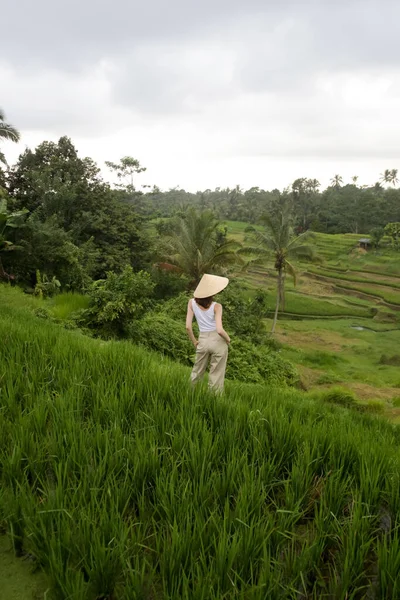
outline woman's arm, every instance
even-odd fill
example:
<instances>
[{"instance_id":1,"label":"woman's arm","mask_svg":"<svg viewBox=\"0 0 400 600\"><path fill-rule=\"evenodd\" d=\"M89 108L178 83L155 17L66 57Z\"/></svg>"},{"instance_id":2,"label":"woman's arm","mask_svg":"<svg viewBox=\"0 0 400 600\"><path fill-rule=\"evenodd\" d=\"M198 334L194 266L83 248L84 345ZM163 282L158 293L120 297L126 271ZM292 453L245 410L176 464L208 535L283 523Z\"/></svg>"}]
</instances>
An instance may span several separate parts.
<instances>
[{"instance_id":1,"label":"woman's arm","mask_svg":"<svg viewBox=\"0 0 400 600\"><path fill-rule=\"evenodd\" d=\"M215 311L216 329L218 334L229 344L231 340L230 339L229 335L227 333L224 329L222 323L222 305L216 302L215 307Z\"/></svg>"},{"instance_id":2,"label":"woman's arm","mask_svg":"<svg viewBox=\"0 0 400 600\"><path fill-rule=\"evenodd\" d=\"M193 317L194 315L192 307L192 300L190 299L188 303L187 313L186 320L186 329L190 339L195 347L197 347L198 343L198 342L195 337L193 332L192 325Z\"/></svg>"}]
</instances>

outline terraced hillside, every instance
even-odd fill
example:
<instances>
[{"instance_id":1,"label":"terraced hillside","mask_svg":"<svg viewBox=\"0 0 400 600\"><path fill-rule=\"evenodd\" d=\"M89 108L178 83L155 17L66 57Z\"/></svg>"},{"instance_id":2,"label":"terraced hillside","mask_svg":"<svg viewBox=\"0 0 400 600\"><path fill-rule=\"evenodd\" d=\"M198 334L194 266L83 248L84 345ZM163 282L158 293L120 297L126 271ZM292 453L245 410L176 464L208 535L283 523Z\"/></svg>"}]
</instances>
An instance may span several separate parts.
<instances>
[{"instance_id":1,"label":"terraced hillside","mask_svg":"<svg viewBox=\"0 0 400 600\"><path fill-rule=\"evenodd\" d=\"M337 407L295 390L228 382L225 397L216 397L201 386L193 390L188 383L189 369L151 354L130 343L95 339L35 316L35 300L18 291L0 285L0 427L0 532L8 537L0 539L0 581L0 597L9 600L40 598L51 600L298 600L303 599L350 600L399 598L400 429L382 419ZM20 576L27 559L41 573L38 579ZM1 566L10 562L10 546L22 557L5 571Z\"/></svg>"},{"instance_id":2,"label":"terraced hillside","mask_svg":"<svg viewBox=\"0 0 400 600\"><path fill-rule=\"evenodd\" d=\"M282 353L296 363L302 375L303 384L306 389L321 389L339 385L353 390L361 400L374 398L381 403L383 411L393 418L400 418L400 377L400 255L386 246L378 252L361 250L358 246L359 234L331 235L316 233L312 241L320 259L319 263L297 263L298 279L296 287L288 278L285 309L280 312L276 338L283 344ZM266 316L266 325L270 328L270 318L275 302L276 275L272 263L267 261L263 265L251 266L247 272L238 276L250 295L255 288L261 288L267 291L268 303L271 309ZM228 231L232 237L243 242L246 238L246 224L228 223Z\"/></svg>"}]
</instances>

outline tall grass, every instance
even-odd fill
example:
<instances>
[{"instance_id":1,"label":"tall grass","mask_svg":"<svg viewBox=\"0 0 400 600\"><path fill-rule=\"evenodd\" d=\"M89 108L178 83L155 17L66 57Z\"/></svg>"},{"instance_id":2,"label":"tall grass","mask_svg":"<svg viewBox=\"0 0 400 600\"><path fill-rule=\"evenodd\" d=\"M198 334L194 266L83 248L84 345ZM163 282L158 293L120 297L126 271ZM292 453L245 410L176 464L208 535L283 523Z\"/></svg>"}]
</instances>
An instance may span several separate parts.
<instances>
[{"instance_id":1,"label":"tall grass","mask_svg":"<svg viewBox=\"0 0 400 600\"><path fill-rule=\"evenodd\" d=\"M49 305L52 315L56 318L66 320L73 314L80 310L88 308L89 304L89 297L74 292L60 293L49 301Z\"/></svg>"},{"instance_id":2,"label":"tall grass","mask_svg":"<svg viewBox=\"0 0 400 600\"><path fill-rule=\"evenodd\" d=\"M55 599L193 599L198 600L288 598L363 598L368 591L378 598L397 597L398 531L400 512L400 431L386 422L320 403L299 393L231 383L224 397L215 397L201 387L192 390L188 383L189 371L124 342L100 342L33 317L29 308L13 306L13 297L0 288L0 518L19 552L31 552L49 575Z\"/></svg>"}]
</instances>

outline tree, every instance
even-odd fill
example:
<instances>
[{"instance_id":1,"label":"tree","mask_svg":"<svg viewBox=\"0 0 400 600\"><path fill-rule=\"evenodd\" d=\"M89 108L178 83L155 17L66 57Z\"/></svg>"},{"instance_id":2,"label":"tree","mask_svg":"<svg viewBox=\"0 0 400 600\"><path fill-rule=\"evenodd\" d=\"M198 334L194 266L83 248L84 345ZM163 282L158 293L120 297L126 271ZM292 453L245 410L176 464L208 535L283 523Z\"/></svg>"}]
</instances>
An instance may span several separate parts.
<instances>
[{"instance_id":1,"label":"tree","mask_svg":"<svg viewBox=\"0 0 400 600\"><path fill-rule=\"evenodd\" d=\"M343 179L340 175L336 174L331 180L331 186L337 189L340 188L343 183Z\"/></svg>"},{"instance_id":2,"label":"tree","mask_svg":"<svg viewBox=\"0 0 400 600\"><path fill-rule=\"evenodd\" d=\"M34 150L27 149L8 173L8 187L13 209L27 208L38 222L50 223L52 232L57 226L67 234L68 241L78 248L87 244L91 239L96 258L96 268L89 275L99 278L105 277L107 270L121 270L127 263L139 270L146 265L148 257L148 240L140 229L140 219L131 206L120 197L124 192L112 190L109 185L102 180L97 165L89 158L80 158L71 140L63 136L57 143L43 142ZM45 270L43 265L36 265L32 273L33 277L37 269ZM35 234L40 230L40 223L35 222ZM65 285L59 272L54 272L60 280ZM49 238L54 239L53 232ZM29 275L25 271L24 278Z\"/></svg>"},{"instance_id":3,"label":"tree","mask_svg":"<svg viewBox=\"0 0 400 600\"><path fill-rule=\"evenodd\" d=\"M236 252L242 247L239 243L226 239L226 234L221 236L220 224L211 211L197 212L193 207L187 211L186 215L178 218L173 235L169 239L166 245L164 259L170 264L176 267L178 272L188 275L194 288L204 273L224 274L229 266L233 267L244 262Z\"/></svg>"},{"instance_id":4,"label":"tree","mask_svg":"<svg viewBox=\"0 0 400 600\"><path fill-rule=\"evenodd\" d=\"M126 337L130 328L136 320L141 318L146 311L150 308L154 285L149 274L142 271L135 273L130 266L126 266L121 273L107 272L107 279L94 281L89 292L90 306L83 314L82 319L85 325L97 329L105 337Z\"/></svg>"},{"instance_id":5,"label":"tree","mask_svg":"<svg viewBox=\"0 0 400 600\"><path fill-rule=\"evenodd\" d=\"M391 240L392 246L397 250L399 249L400 243L400 222L391 222L386 225L384 229L385 232Z\"/></svg>"},{"instance_id":6,"label":"tree","mask_svg":"<svg viewBox=\"0 0 400 600\"><path fill-rule=\"evenodd\" d=\"M256 238L261 256L272 254L274 262L274 267L277 272L277 285L276 304L271 334L274 334L278 317L278 313L280 308L284 309L285 303L285 278L288 273L293 279L295 285L296 283L296 271L294 265L290 261L293 259L300 259L315 260L316 256L314 250L310 245L305 243L310 236L308 231L303 233L298 236L294 235L292 226L293 218L292 208L289 202L282 202L280 206L277 206L273 212L263 216L262 221L265 226L265 231L261 232L255 232Z\"/></svg>"},{"instance_id":7,"label":"tree","mask_svg":"<svg viewBox=\"0 0 400 600\"><path fill-rule=\"evenodd\" d=\"M382 227L376 227L371 230L370 235L371 241L376 250L379 246L381 242L381 241L385 234L385 229Z\"/></svg>"},{"instance_id":8,"label":"tree","mask_svg":"<svg viewBox=\"0 0 400 600\"><path fill-rule=\"evenodd\" d=\"M381 173L381 178L380 180L384 183L392 184L394 188L398 182L399 181L397 175L399 170L395 169L386 169L382 175Z\"/></svg>"},{"instance_id":9,"label":"tree","mask_svg":"<svg viewBox=\"0 0 400 600\"><path fill-rule=\"evenodd\" d=\"M292 183L292 193L295 211L300 223L299 229L303 231L309 228L313 215L315 218L315 205L318 192L320 185L319 181L315 179L299 178Z\"/></svg>"},{"instance_id":10,"label":"tree","mask_svg":"<svg viewBox=\"0 0 400 600\"><path fill-rule=\"evenodd\" d=\"M134 180L135 176L140 173L146 171L146 168L141 166L138 160L130 156L126 156L120 159L119 163L114 163L110 161L106 161L105 163L112 172L116 173L117 178L122 182L116 186L131 192L135 192Z\"/></svg>"},{"instance_id":11,"label":"tree","mask_svg":"<svg viewBox=\"0 0 400 600\"><path fill-rule=\"evenodd\" d=\"M393 186L394 188L398 182L399 181L397 176L398 172L398 170L396 169L392 169L390 173L390 179Z\"/></svg>"},{"instance_id":12,"label":"tree","mask_svg":"<svg viewBox=\"0 0 400 600\"><path fill-rule=\"evenodd\" d=\"M5 115L1 108L0 110L0 140L9 140L14 142L18 142L20 138L20 135L16 128L11 125L5 121ZM4 154L0 150L0 160L3 164L7 164L7 162Z\"/></svg>"},{"instance_id":13,"label":"tree","mask_svg":"<svg viewBox=\"0 0 400 600\"><path fill-rule=\"evenodd\" d=\"M24 210L10 213L7 208L7 203L5 199L1 199L0 202L0 253L18 249L16 245L6 237L7 233L6 229L15 229L21 226L28 211ZM0 278L9 280L9 275L5 272L1 258L1 253L0 256Z\"/></svg>"},{"instance_id":14,"label":"tree","mask_svg":"<svg viewBox=\"0 0 400 600\"><path fill-rule=\"evenodd\" d=\"M354 185L358 185L357 184L359 177L355 175L355 176L352 177L352 181Z\"/></svg>"}]
</instances>

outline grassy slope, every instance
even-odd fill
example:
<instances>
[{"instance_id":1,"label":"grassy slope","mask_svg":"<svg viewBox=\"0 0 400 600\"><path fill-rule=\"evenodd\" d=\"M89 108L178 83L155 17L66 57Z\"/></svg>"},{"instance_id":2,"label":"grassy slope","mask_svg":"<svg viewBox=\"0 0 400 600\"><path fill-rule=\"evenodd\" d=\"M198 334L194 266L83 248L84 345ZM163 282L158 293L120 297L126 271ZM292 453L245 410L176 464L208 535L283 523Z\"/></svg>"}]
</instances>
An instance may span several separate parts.
<instances>
[{"instance_id":1,"label":"grassy slope","mask_svg":"<svg viewBox=\"0 0 400 600\"><path fill-rule=\"evenodd\" d=\"M297 392L230 384L225 398L215 398L199 387L193 392L187 384L188 370L157 358L126 343L93 340L32 316L29 304L35 303L12 290L0 288L0 511L0 519L24 550L33 553L48 573L56 598L94 599L114 593L113 599L196 599L335 598L362 598L369 589L371 598L398 597L400 591L397 577L399 545L400 489L400 431L387 423L321 404Z\"/></svg>"}]
</instances>

